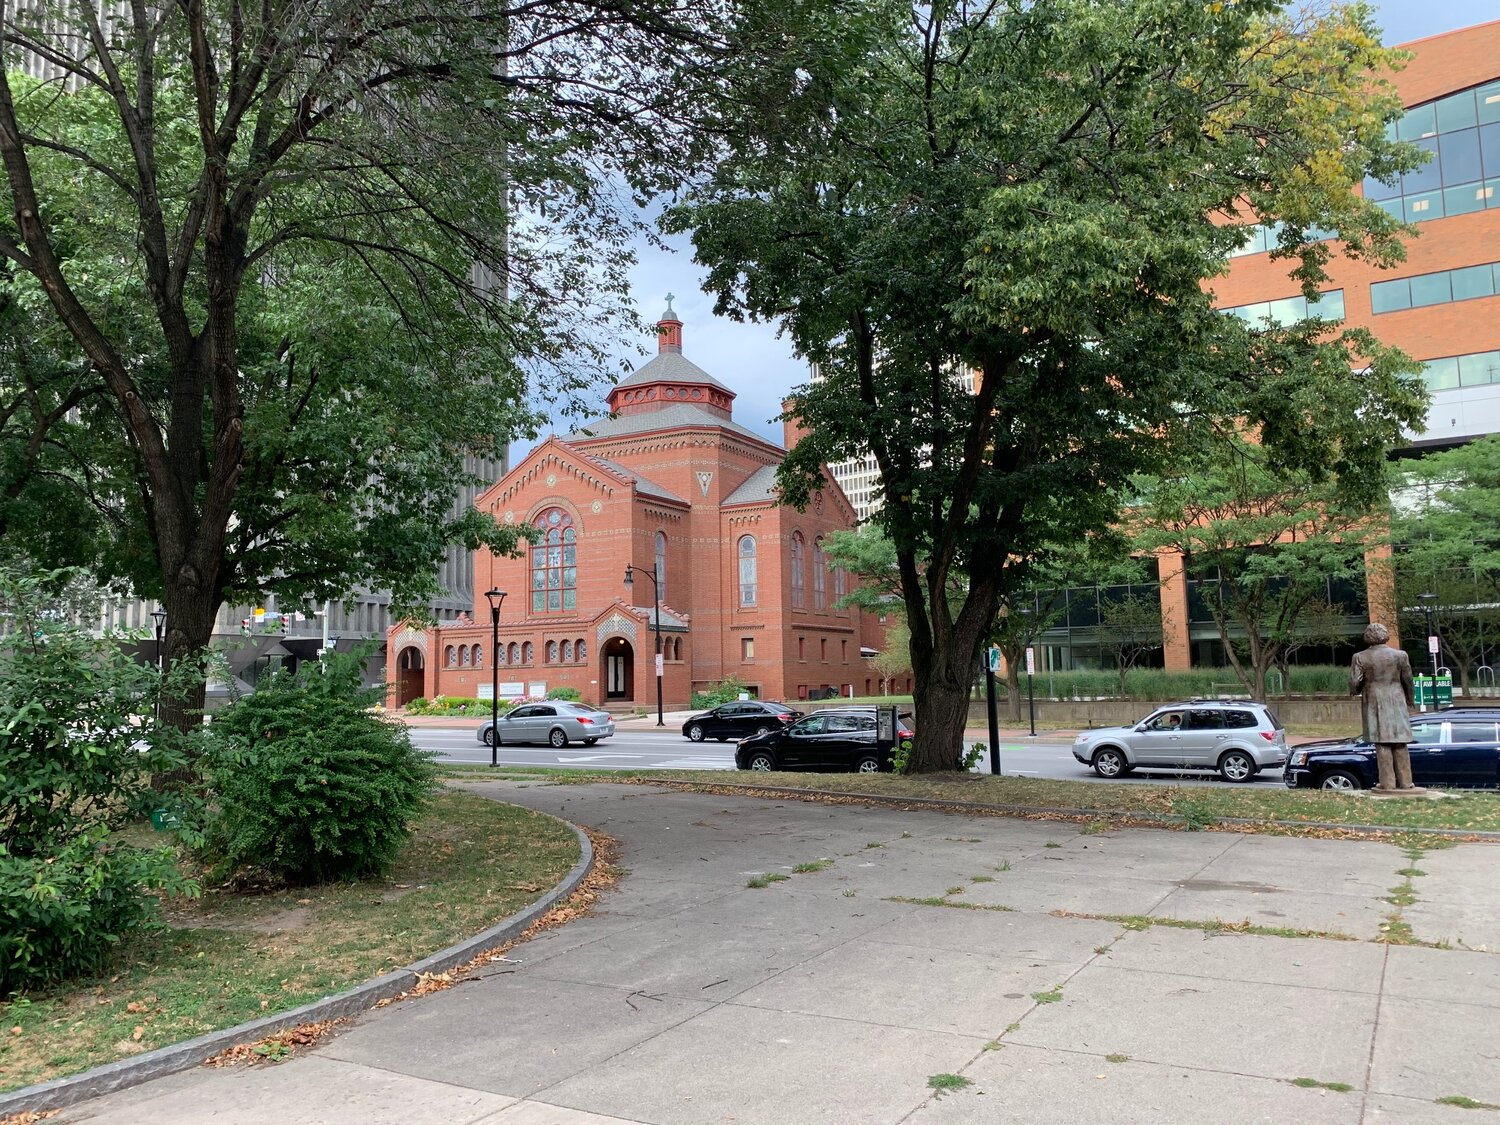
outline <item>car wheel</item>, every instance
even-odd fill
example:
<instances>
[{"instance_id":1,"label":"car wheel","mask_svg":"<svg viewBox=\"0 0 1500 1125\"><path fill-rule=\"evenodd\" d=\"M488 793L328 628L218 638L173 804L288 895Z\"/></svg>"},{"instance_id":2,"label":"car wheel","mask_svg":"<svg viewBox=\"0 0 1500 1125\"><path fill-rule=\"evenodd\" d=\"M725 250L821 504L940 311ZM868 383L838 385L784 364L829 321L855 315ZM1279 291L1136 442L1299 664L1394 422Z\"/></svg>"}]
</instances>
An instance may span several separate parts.
<instances>
[{"instance_id":1,"label":"car wheel","mask_svg":"<svg viewBox=\"0 0 1500 1125\"><path fill-rule=\"evenodd\" d=\"M773 756L768 751L757 751L751 755L747 762L747 769L754 771L767 772L775 769L776 764Z\"/></svg>"},{"instance_id":2,"label":"car wheel","mask_svg":"<svg viewBox=\"0 0 1500 1125\"><path fill-rule=\"evenodd\" d=\"M1346 792L1357 791L1363 789L1363 784L1357 776L1350 772L1342 770L1334 770L1322 776L1316 786L1321 789Z\"/></svg>"},{"instance_id":3,"label":"car wheel","mask_svg":"<svg viewBox=\"0 0 1500 1125\"><path fill-rule=\"evenodd\" d=\"M705 731L701 725L695 723L688 727L687 732L687 736L691 741L700 742L704 740L705 736Z\"/></svg>"},{"instance_id":4,"label":"car wheel","mask_svg":"<svg viewBox=\"0 0 1500 1125\"><path fill-rule=\"evenodd\" d=\"M496 743L496 737L494 727L485 730L483 740L484 745L493 747Z\"/></svg>"},{"instance_id":5,"label":"car wheel","mask_svg":"<svg viewBox=\"0 0 1500 1125\"><path fill-rule=\"evenodd\" d=\"M761 725L756 727L754 734L757 736L762 736L768 734L771 729L769 726Z\"/></svg>"},{"instance_id":6,"label":"car wheel","mask_svg":"<svg viewBox=\"0 0 1500 1125\"><path fill-rule=\"evenodd\" d=\"M585 738L583 741L585 746L593 746L597 744L599 738Z\"/></svg>"},{"instance_id":7,"label":"car wheel","mask_svg":"<svg viewBox=\"0 0 1500 1125\"><path fill-rule=\"evenodd\" d=\"M551 746L559 749L567 747L569 741L566 732L560 728L553 728L550 733L548 740Z\"/></svg>"},{"instance_id":8,"label":"car wheel","mask_svg":"<svg viewBox=\"0 0 1500 1125\"><path fill-rule=\"evenodd\" d=\"M1092 761L1092 766L1097 775L1102 778L1111 779L1118 778L1128 772L1129 766L1122 752L1115 748L1107 747L1097 751L1094 755Z\"/></svg>"},{"instance_id":9,"label":"car wheel","mask_svg":"<svg viewBox=\"0 0 1500 1125\"><path fill-rule=\"evenodd\" d=\"M1224 780L1238 783L1249 782L1255 775L1258 769L1250 755L1242 751L1233 750L1226 753L1220 758L1218 770Z\"/></svg>"},{"instance_id":10,"label":"car wheel","mask_svg":"<svg viewBox=\"0 0 1500 1125\"><path fill-rule=\"evenodd\" d=\"M876 773L880 772L880 768L879 759L873 755L867 754L861 756L854 764L853 771L857 773Z\"/></svg>"}]
</instances>

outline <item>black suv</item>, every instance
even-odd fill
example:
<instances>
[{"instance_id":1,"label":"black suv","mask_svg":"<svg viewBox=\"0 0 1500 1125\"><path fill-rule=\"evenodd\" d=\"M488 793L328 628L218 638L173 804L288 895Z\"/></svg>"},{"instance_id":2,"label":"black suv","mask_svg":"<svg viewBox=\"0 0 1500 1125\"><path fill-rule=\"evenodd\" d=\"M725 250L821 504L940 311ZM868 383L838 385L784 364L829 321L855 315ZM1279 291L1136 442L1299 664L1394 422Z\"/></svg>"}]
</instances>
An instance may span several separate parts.
<instances>
[{"instance_id":1,"label":"black suv","mask_svg":"<svg viewBox=\"0 0 1500 1125\"><path fill-rule=\"evenodd\" d=\"M890 748L882 750L877 747L877 709L871 705L822 709L805 716L789 726L746 739L738 745L735 762L739 769L759 771L808 769L826 771L889 772L892 768ZM911 738L913 734L909 712L901 712L895 733L897 741Z\"/></svg>"},{"instance_id":2,"label":"black suv","mask_svg":"<svg viewBox=\"0 0 1500 1125\"><path fill-rule=\"evenodd\" d=\"M801 712L776 701L742 700L723 704L713 709L692 716L682 726L683 735L696 743L711 737L722 742L731 738L738 740L748 736L774 730L799 717Z\"/></svg>"},{"instance_id":3,"label":"black suv","mask_svg":"<svg viewBox=\"0 0 1500 1125\"><path fill-rule=\"evenodd\" d=\"M1409 747L1414 784L1424 787L1495 788L1500 785L1500 707L1450 709L1411 717L1414 740ZM1291 749L1283 780L1288 788L1312 787L1333 790L1353 790L1374 787L1379 783L1375 747L1360 739L1305 744Z\"/></svg>"}]
</instances>

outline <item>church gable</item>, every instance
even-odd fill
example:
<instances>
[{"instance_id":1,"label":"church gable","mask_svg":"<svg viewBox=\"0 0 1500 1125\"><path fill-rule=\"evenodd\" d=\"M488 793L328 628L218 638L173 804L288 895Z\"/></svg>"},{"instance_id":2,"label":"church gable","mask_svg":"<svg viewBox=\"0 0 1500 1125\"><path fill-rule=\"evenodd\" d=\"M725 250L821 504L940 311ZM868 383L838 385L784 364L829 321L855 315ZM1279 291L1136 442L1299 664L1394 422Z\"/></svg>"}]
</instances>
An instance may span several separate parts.
<instances>
[{"instance_id":1,"label":"church gable","mask_svg":"<svg viewBox=\"0 0 1500 1125\"><path fill-rule=\"evenodd\" d=\"M528 491L540 489L555 493L561 489L607 500L621 494L629 496L632 486L631 480L554 437L541 444L507 475L476 499L476 506L485 509L514 508Z\"/></svg>"}]
</instances>

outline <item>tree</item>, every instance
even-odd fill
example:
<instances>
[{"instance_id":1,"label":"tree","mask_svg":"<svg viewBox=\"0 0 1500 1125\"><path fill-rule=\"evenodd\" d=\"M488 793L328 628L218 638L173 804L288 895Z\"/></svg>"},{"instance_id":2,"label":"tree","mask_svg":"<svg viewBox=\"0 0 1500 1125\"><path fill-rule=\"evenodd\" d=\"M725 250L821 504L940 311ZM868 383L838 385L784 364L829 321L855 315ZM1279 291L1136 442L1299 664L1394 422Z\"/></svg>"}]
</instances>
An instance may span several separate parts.
<instances>
[{"instance_id":1,"label":"tree","mask_svg":"<svg viewBox=\"0 0 1500 1125\"><path fill-rule=\"evenodd\" d=\"M24 56L50 73L42 82L12 71L0 78L0 154L10 199L0 245L14 272L4 298L43 321L59 366L86 386L58 381L44 410L55 423L64 404L84 409L85 435L105 434L99 448L64 442L54 469L91 505L110 540L92 563L165 602L169 661L205 644L224 600L271 588L289 599L339 597L360 582L389 583L400 607L431 594L433 565L450 542L510 549L516 534L480 513L445 519L462 455L492 456L537 424L525 391L534 377L564 398L596 376L619 329L635 324L625 301L632 190L646 193L674 180L693 150L689 114L705 58L725 57L723 14L710 0L674 8L585 0L404 4L324 0L109 7L43 1L6 7L0 23L7 63ZM192 698L170 702L172 717L185 722Z\"/></svg>"},{"instance_id":2,"label":"tree","mask_svg":"<svg viewBox=\"0 0 1500 1125\"><path fill-rule=\"evenodd\" d=\"M1129 593L1122 597L1105 599L1100 605L1099 644L1101 651L1113 658L1119 675L1119 695L1124 699L1127 673L1143 657L1164 647L1164 635L1162 606L1159 591Z\"/></svg>"},{"instance_id":3,"label":"tree","mask_svg":"<svg viewBox=\"0 0 1500 1125\"><path fill-rule=\"evenodd\" d=\"M1348 497L1337 482L1319 481L1310 474L1270 465L1270 453L1245 441L1208 438L1199 457L1185 458L1171 474L1139 478L1138 547L1154 551L1168 548L1184 555L1202 602L1217 627L1229 664L1242 684L1260 701L1266 698L1267 674L1289 647L1301 645L1309 627L1327 610L1329 582L1365 577L1364 554L1381 539L1385 516L1373 505Z\"/></svg>"},{"instance_id":4,"label":"tree","mask_svg":"<svg viewBox=\"0 0 1500 1125\"><path fill-rule=\"evenodd\" d=\"M1178 430L1194 417L1253 426L1272 457L1310 475L1341 474L1357 483L1381 465L1386 447L1421 416L1423 397L1406 361L1365 334L1318 323L1289 330L1243 324L1215 312L1207 285L1242 236L1225 221L1284 221L1278 253L1308 293L1325 280L1329 246L1313 241L1315 225L1339 230L1344 254L1398 260L1400 225L1351 191L1366 172L1387 178L1416 158L1383 133L1400 103L1374 75L1396 63L1358 6L1300 24L1265 0L1222 5L1183 0L989 2L874 0L819 27L759 74L756 96L786 102L772 122L728 121L735 143L665 219L670 230L690 230L722 313L779 320L825 378L799 389L788 411L806 433L780 471L783 495L803 504L826 462L872 453L882 474L882 506L873 517L894 544L911 637L918 733L912 769L950 770L966 717L967 688L1002 601L1024 589L1047 544L1080 542L1117 519L1131 475L1169 464ZM956 606L948 594L958 573L968 577Z\"/></svg>"},{"instance_id":5,"label":"tree","mask_svg":"<svg viewBox=\"0 0 1500 1125\"><path fill-rule=\"evenodd\" d=\"M1406 465L1405 485L1399 491L1395 526L1395 587L1405 635L1425 636L1427 625L1422 593L1433 593L1434 626L1441 642L1445 662L1457 673L1462 694L1469 695L1473 673L1500 640L1500 438L1492 435Z\"/></svg>"}]
</instances>

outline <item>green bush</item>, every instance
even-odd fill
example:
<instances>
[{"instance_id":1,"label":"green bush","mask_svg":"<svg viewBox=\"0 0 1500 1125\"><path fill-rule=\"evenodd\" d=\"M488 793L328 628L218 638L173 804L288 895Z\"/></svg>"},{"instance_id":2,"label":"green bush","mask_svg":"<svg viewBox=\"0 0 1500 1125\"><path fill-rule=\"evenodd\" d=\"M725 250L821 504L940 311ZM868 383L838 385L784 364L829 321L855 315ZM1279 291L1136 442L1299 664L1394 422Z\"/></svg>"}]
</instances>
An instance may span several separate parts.
<instances>
[{"instance_id":1,"label":"green bush","mask_svg":"<svg viewBox=\"0 0 1500 1125\"><path fill-rule=\"evenodd\" d=\"M69 580L69 572L25 574L4 570L0 572L0 609L11 619L12 631L0 640L0 996L103 968L124 938L157 922L159 901L152 890L191 893L196 889L179 875L173 848L142 849L119 841L118 830L143 817L157 802L151 778L183 765L180 738L154 729L149 721L158 684L155 670L128 657L119 636L92 637L59 620L52 601Z\"/></svg>"},{"instance_id":2,"label":"green bush","mask_svg":"<svg viewBox=\"0 0 1500 1125\"><path fill-rule=\"evenodd\" d=\"M722 681L710 685L705 689L692 693L691 706L693 710L702 710L718 706L738 699L741 693L746 692L747 685L736 677L730 677Z\"/></svg>"},{"instance_id":3,"label":"green bush","mask_svg":"<svg viewBox=\"0 0 1500 1125\"><path fill-rule=\"evenodd\" d=\"M248 869L294 884L358 878L388 871L436 783L429 755L413 747L407 729L368 710L375 693L360 687L361 655L339 653L320 666L307 664L294 676L277 675L253 695L237 701L218 714L210 730L205 764L212 794L212 811L205 828L205 852L223 874Z\"/></svg>"},{"instance_id":4,"label":"green bush","mask_svg":"<svg viewBox=\"0 0 1500 1125\"><path fill-rule=\"evenodd\" d=\"M465 697L439 696L430 701L420 698L410 701L404 709L410 714L455 717L488 717L491 713L491 704L490 700ZM516 705L502 699L499 704L499 712L504 715Z\"/></svg>"},{"instance_id":5,"label":"green bush","mask_svg":"<svg viewBox=\"0 0 1500 1125\"><path fill-rule=\"evenodd\" d=\"M558 686L549 690L546 697L550 700L580 702L583 694L576 688L565 686Z\"/></svg>"},{"instance_id":6,"label":"green bush","mask_svg":"<svg viewBox=\"0 0 1500 1125\"><path fill-rule=\"evenodd\" d=\"M1156 701L1248 694L1229 667L1219 667L1173 672L1152 668L1135 668L1128 671L1125 680L1124 699ZM1118 671L1105 669L1042 673L1036 675L1034 685L1038 698L1077 699L1121 697ZM1348 669L1338 666L1308 665L1291 667L1286 685L1281 684L1279 673L1273 672L1268 681L1269 693L1273 699L1286 694L1301 695L1319 694L1345 696L1348 689ZM1023 673L1020 687L1024 696L1026 684Z\"/></svg>"}]
</instances>

